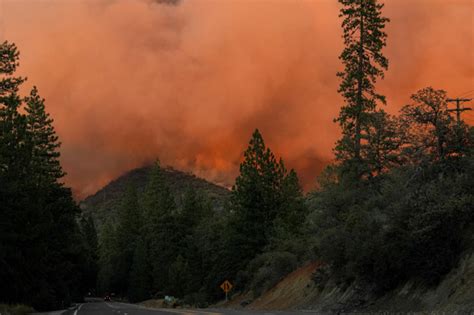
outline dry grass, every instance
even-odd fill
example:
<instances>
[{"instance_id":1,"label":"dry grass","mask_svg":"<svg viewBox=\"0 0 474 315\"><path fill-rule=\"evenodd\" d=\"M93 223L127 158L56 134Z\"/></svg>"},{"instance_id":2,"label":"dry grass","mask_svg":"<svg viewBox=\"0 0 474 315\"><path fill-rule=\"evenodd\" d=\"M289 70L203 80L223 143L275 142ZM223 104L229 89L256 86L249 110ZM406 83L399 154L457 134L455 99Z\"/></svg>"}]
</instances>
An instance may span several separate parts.
<instances>
[{"instance_id":1,"label":"dry grass","mask_svg":"<svg viewBox=\"0 0 474 315\"><path fill-rule=\"evenodd\" d=\"M146 307L155 308L161 308L165 307L163 299L151 299L138 303L138 304Z\"/></svg>"},{"instance_id":2,"label":"dry grass","mask_svg":"<svg viewBox=\"0 0 474 315\"><path fill-rule=\"evenodd\" d=\"M262 310L292 309L305 304L310 301L315 290L314 285L311 279L313 272L318 268L319 263L315 262L296 270L287 276L275 286L253 302L249 307L253 309Z\"/></svg>"}]
</instances>

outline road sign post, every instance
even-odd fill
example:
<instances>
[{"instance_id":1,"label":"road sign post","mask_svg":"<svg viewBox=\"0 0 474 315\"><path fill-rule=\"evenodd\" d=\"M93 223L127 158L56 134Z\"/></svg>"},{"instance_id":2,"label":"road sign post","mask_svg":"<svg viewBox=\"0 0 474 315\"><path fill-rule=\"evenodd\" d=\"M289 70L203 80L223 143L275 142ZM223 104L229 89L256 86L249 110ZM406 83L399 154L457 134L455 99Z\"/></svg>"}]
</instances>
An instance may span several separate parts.
<instances>
[{"instance_id":1,"label":"road sign post","mask_svg":"<svg viewBox=\"0 0 474 315\"><path fill-rule=\"evenodd\" d=\"M227 302L228 300L228 293L232 288L233 287L231 283L227 280L225 280L220 286L221 289L225 292L226 300Z\"/></svg>"}]
</instances>

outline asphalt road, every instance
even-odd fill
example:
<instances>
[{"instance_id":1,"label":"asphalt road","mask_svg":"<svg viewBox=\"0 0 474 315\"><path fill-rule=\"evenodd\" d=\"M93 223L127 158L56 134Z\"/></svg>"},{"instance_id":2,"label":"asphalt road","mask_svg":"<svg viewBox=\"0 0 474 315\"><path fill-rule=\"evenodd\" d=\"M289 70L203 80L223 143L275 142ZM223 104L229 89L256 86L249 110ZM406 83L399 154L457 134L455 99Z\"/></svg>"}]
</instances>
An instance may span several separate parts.
<instances>
[{"instance_id":1,"label":"asphalt road","mask_svg":"<svg viewBox=\"0 0 474 315\"><path fill-rule=\"evenodd\" d=\"M85 303L80 305L77 309L68 311L63 315L177 315L175 314L182 315L301 315L316 314L318 313L290 311L256 311L217 309L152 309L132 304L128 304L115 302L94 302L92 303Z\"/></svg>"},{"instance_id":2,"label":"asphalt road","mask_svg":"<svg viewBox=\"0 0 474 315\"><path fill-rule=\"evenodd\" d=\"M114 302L95 302L91 303L85 303L80 305L76 310L71 310L64 315L146 315L150 314L159 315L182 314L187 314L199 315L194 313L178 313L173 310L157 310L145 308L137 305L131 304L122 303Z\"/></svg>"}]
</instances>

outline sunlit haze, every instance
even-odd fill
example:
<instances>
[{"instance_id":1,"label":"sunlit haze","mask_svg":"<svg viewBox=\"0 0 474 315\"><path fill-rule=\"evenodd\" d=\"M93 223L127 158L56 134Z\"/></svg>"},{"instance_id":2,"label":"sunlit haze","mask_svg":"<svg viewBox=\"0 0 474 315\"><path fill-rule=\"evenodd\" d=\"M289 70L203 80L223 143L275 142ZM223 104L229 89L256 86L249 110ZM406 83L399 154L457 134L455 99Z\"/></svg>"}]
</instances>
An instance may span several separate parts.
<instances>
[{"instance_id":1,"label":"sunlit haze","mask_svg":"<svg viewBox=\"0 0 474 315\"><path fill-rule=\"evenodd\" d=\"M2 0L0 7L0 37L17 44L21 54L19 73L28 77L24 91L36 85L44 98L62 143L62 163L67 174L65 180L79 198L87 196L124 172L159 157L163 164L194 173L216 183L230 186L234 181L242 154L253 130L259 128L270 148L285 160L286 165L296 169L306 190L311 189L319 172L333 157L332 148L339 135L339 127L333 122L343 101L337 93L339 82L335 72L343 69L338 57L343 47L338 4L336 0L183 0L176 5L161 4L148 0ZM391 19L387 29L388 37L385 53L390 63L385 79L379 83L378 90L387 96L387 112L394 113L408 102L410 94L426 86L445 89L451 97L473 95L474 77L473 27L474 0L387 0L383 13ZM463 117L470 123L474 123L474 113L466 112Z\"/></svg>"}]
</instances>

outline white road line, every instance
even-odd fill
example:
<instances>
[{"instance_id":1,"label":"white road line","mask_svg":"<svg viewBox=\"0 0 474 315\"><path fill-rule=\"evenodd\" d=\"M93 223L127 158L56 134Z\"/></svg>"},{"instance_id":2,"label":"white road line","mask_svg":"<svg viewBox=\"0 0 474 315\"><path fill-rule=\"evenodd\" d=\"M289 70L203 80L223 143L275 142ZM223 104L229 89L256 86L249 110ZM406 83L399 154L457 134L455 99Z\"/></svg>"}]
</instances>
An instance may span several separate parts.
<instances>
[{"instance_id":1,"label":"white road line","mask_svg":"<svg viewBox=\"0 0 474 315\"><path fill-rule=\"evenodd\" d=\"M77 315L78 311L80 310L83 305L84 304L80 304L80 306L75 310L74 315Z\"/></svg>"}]
</instances>

